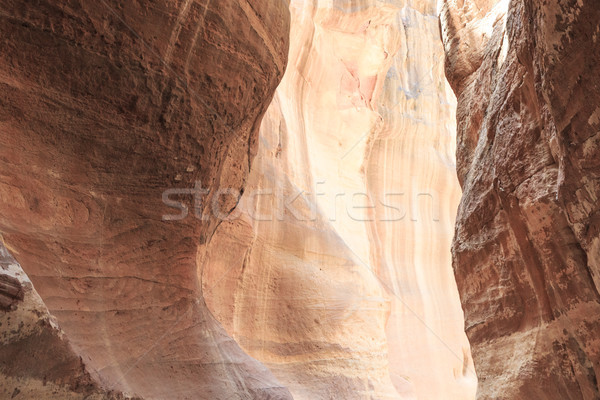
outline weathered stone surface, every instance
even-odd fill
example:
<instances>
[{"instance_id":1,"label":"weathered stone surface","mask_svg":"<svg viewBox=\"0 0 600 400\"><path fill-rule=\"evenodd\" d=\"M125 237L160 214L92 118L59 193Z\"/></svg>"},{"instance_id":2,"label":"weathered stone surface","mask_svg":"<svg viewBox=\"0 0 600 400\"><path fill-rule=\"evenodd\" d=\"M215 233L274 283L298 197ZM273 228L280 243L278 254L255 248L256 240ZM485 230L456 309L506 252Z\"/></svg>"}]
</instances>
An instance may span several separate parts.
<instances>
[{"instance_id":1,"label":"weathered stone surface","mask_svg":"<svg viewBox=\"0 0 600 400\"><path fill-rule=\"evenodd\" d=\"M443 47L441 43L435 1L291 1L292 19L289 66L262 124L258 152L241 203L234 213L238 218L221 224L210 241L203 269L203 286L207 304L221 323L249 354L264 362L297 399L361 399L374 398L473 399L476 384L457 291L451 267L450 245L460 191L455 170L455 99L444 78ZM375 208L359 209L372 203Z\"/></svg>"},{"instance_id":2,"label":"weathered stone surface","mask_svg":"<svg viewBox=\"0 0 600 400\"><path fill-rule=\"evenodd\" d=\"M287 53L289 13L285 2L268 0L172 1L5 1L0 4L0 230L11 253L17 258L84 364L97 373L102 386L151 399L203 398L208 399L255 398L291 398L265 367L246 355L206 310L197 276L196 258L199 244L209 239L219 221L211 216L206 220L162 221L162 216L173 211L162 203L163 190L174 187L192 188L197 180L214 192L220 187L242 188L253 156L259 123L285 68ZM231 211L238 199L223 199L221 209Z\"/></svg>"},{"instance_id":3,"label":"weathered stone surface","mask_svg":"<svg viewBox=\"0 0 600 400\"><path fill-rule=\"evenodd\" d=\"M21 268L0 242L0 303L2 307L0 313L0 399L52 399L57 400L74 399L125 399L122 394L104 390L98 384L97 376L85 365L51 315Z\"/></svg>"},{"instance_id":4,"label":"weathered stone surface","mask_svg":"<svg viewBox=\"0 0 600 400\"><path fill-rule=\"evenodd\" d=\"M600 128L600 9L597 1L538 0L488 1L464 1L446 0L442 16L442 27L447 56L447 75L458 97L458 173L464 192L458 214L453 250L453 262L480 384L478 397L484 399L599 399L600 364L599 228L600 220Z\"/></svg>"}]
</instances>

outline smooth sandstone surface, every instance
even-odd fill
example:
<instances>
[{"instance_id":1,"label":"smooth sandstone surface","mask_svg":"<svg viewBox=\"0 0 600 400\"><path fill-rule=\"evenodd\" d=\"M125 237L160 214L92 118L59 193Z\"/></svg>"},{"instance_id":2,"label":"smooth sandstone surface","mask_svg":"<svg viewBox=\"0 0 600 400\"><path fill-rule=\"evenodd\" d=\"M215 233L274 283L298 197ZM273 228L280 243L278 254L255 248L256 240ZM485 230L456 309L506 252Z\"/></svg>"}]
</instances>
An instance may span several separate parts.
<instances>
[{"instance_id":1,"label":"smooth sandstone surface","mask_svg":"<svg viewBox=\"0 0 600 400\"><path fill-rule=\"evenodd\" d=\"M470 1L446 0L441 17L448 77L458 97L458 173L464 194L459 208L453 250L453 263L479 380L478 399L600 399L600 294L600 217L600 105L600 9L597 1L582 0L576 1L556 0Z\"/></svg>"},{"instance_id":2,"label":"smooth sandstone surface","mask_svg":"<svg viewBox=\"0 0 600 400\"><path fill-rule=\"evenodd\" d=\"M99 400L103 399L118 400L126 398L123 394L101 388L94 371L90 371L70 344L68 338L58 325L56 319L51 315L20 266L0 242L0 399L30 399L71 400L82 399Z\"/></svg>"},{"instance_id":3,"label":"smooth sandstone surface","mask_svg":"<svg viewBox=\"0 0 600 400\"><path fill-rule=\"evenodd\" d=\"M163 191L172 188L193 188L198 180L213 192L222 187L243 188L256 145L259 123L285 70L288 48L289 14L287 2L266 0L172 1L47 1L27 2L11 0L0 3L0 232L9 251L18 260L88 372L93 373L94 385L149 399L291 399L291 395L262 364L246 355L207 310L202 296L196 261L200 244L208 241L219 221L206 208L198 211L207 215L207 220L164 221L162 217L174 211L163 203ZM34 390L36 369L22 369L23 378L31 378L20 391ZM228 213L238 199L223 199L220 208ZM71 382L62 382L65 391L71 390Z\"/></svg>"},{"instance_id":4,"label":"smooth sandstone surface","mask_svg":"<svg viewBox=\"0 0 600 400\"><path fill-rule=\"evenodd\" d=\"M289 66L261 126L258 149L242 199L229 220L221 223L209 243L202 270L203 292L210 310L246 352L266 364L283 385L289 388L295 399L364 399L369 398L474 399L476 378L464 329L463 316L452 270L450 248L460 191L455 168L455 98L444 77L444 56L435 1L296 1L292 1Z\"/></svg>"},{"instance_id":5,"label":"smooth sandstone surface","mask_svg":"<svg viewBox=\"0 0 600 400\"><path fill-rule=\"evenodd\" d=\"M289 21L288 2L272 0L169 1L26 2L10 0L0 4L0 268L0 392L1 398L288 399L472 399L477 382L463 325L461 302L479 379L479 399L600 399L600 266L600 81L600 10L593 0L444 0L441 9L442 48L435 1L291 1L290 53L286 75ZM455 100L444 79L444 69L458 98L458 131L455 137ZM189 193L197 185L211 192L195 203ZM177 200L186 203L187 219L175 219ZM463 188L450 255L456 207L461 193ZM164 196L167 189L185 190L185 194Z\"/></svg>"}]
</instances>

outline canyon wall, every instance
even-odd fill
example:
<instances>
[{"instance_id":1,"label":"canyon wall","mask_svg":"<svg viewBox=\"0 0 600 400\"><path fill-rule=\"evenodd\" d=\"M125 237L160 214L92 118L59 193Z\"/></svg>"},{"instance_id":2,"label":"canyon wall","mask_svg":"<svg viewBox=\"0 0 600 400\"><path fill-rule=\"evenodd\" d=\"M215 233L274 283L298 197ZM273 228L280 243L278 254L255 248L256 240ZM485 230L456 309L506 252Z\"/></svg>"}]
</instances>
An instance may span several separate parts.
<instances>
[{"instance_id":1,"label":"canyon wall","mask_svg":"<svg viewBox=\"0 0 600 400\"><path fill-rule=\"evenodd\" d=\"M109 399L113 400L124 399L123 394L102 388L94 377L93 372L82 361L79 354L72 348L66 335L59 327L55 318L51 315L20 266L0 241L0 398L64 400L88 399L93 400Z\"/></svg>"},{"instance_id":2,"label":"canyon wall","mask_svg":"<svg viewBox=\"0 0 600 400\"><path fill-rule=\"evenodd\" d=\"M600 370L600 201L600 23L600 9L596 0L553 0L471 1L445 0L441 17L446 54L446 73L458 98L458 174L464 193L459 209L453 248L453 264L466 320L466 328L480 382L478 399L600 399L598 381Z\"/></svg>"},{"instance_id":3,"label":"canyon wall","mask_svg":"<svg viewBox=\"0 0 600 400\"><path fill-rule=\"evenodd\" d=\"M28 307L47 325L56 318L54 325L35 328L46 335L47 347L66 359L62 368L73 368L73 379L43 374L45 366L31 367L2 362L0 372L9 386L17 380L23 386L10 394L30 393L46 383L60 385L67 394L81 383L151 399L209 398L214 399L290 399L290 395L263 365L246 355L206 309L198 279L196 258L220 222L208 208L193 210L207 218L162 218L180 211L169 206L180 200L190 202L189 196L163 198L165 190L177 187L186 190L200 183L214 192L221 187L242 189L256 148L259 123L283 74L287 59L289 23L288 3L282 1L258 0L120 2L116 0L81 2L76 0L28 2L9 0L0 4L0 230L4 243L23 268L46 305L38 304L33 289L19 289L19 280L3 265L2 303L35 325ZM18 324L14 338L3 336L0 353L24 356L36 348L26 340L31 323ZM238 199L224 198L218 205L225 213L234 207ZM38 354L40 363L52 355Z\"/></svg>"},{"instance_id":4,"label":"canyon wall","mask_svg":"<svg viewBox=\"0 0 600 400\"><path fill-rule=\"evenodd\" d=\"M256 158L239 205L215 232L202 259L202 284L208 307L246 352L266 364L297 399L356 399L375 398L464 399L475 398L476 378L464 329L463 316L451 266L450 246L460 191L455 168L455 99L444 77L444 58L435 1L295 1L290 4L292 19L288 70L263 121Z\"/></svg>"}]
</instances>

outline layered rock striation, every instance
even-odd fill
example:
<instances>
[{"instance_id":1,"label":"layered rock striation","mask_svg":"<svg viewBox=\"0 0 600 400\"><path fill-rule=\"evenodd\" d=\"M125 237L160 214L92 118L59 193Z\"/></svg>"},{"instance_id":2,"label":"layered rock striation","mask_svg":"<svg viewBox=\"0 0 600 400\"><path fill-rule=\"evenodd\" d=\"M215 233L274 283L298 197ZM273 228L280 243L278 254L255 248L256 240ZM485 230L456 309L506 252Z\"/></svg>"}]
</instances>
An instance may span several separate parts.
<instances>
[{"instance_id":1,"label":"layered rock striation","mask_svg":"<svg viewBox=\"0 0 600 400\"><path fill-rule=\"evenodd\" d=\"M290 399L290 395L263 365L246 355L205 308L197 273L200 244L209 240L219 221L207 207L195 206L188 197L164 191L175 188L189 191L199 182L213 193L222 187L242 189L256 148L259 123L285 70L288 44L289 14L286 2L245 0L124 2L109 0L96 1L28 2L12 0L0 4L0 169L0 230L7 247L22 266L71 346L98 386L150 399L208 398L213 399ZM168 206L180 201L187 203L188 219L162 218L182 211ZM9 296L1 295L1 305L10 307L16 295L11 285L4 285ZM217 205L225 214L234 207L238 199L224 198ZM37 370L21 369L25 377L39 378ZM192 209L206 218L193 218Z\"/></svg>"},{"instance_id":2,"label":"layered rock striation","mask_svg":"<svg viewBox=\"0 0 600 400\"><path fill-rule=\"evenodd\" d=\"M86 398L92 400L110 399L115 400L131 397L100 387L95 372L87 367L77 352L72 348L66 335L59 327L55 318L51 315L20 266L8 252L0 242L0 397L4 399L30 399L71 400Z\"/></svg>"},{"instance_id":3,"label":"layered rock striation","mask_svg":"<svg viewBox=\"0 0 600 400\"><path fill-rule=\"evenodd\" d=\"M598 380L600 372L600 246L599 223L600 133L600 10L596 1L537 0L489 1L462 1L446 0L442 12L442 30L447 57L446 72L458 99L458 174L464 194L459 208L453 250L453 265L465 315L467 331L480 381L479 399L600 399Z\"/></svg>"},{"instance_id":4,"label":"layered rock striation","mask_svg":"<svg viewBox=\"0 0 600 400\"><path fill-rule=\"evenodd\" d=\"M211 239L203 264L202 281L207 305L225 328L249 354L264 362L297 399L433 398L464 399L474 398L476 379L463 326L463 317L451 267L450 245L460 191L455 170L455 100L444 76L444 61L435 1L314 1L291 1L292 21L288 69L261 126L258 150L242 199L228 221L223 221Z\"/></svg>"}]
</instances>

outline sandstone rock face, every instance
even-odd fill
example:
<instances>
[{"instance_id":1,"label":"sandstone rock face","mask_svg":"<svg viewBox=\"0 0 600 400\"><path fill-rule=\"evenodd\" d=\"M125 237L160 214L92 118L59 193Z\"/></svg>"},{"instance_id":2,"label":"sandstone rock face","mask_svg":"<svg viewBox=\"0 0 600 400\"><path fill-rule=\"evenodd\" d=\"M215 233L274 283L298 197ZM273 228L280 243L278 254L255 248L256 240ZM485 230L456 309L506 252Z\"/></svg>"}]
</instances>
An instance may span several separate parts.
<instances>
[{"instance_id":1,"label":"sandstone rock face","mask_svg":"<svg viewBox=\"0 0 600 400\"><path fill-rule=\"evenodd\" d=\"M21 268L0 242L0 399L46 399L60 400L69 399L124 399L122 394L103 390L97 383L97 379L91 373L78 354L74 351L64 333L60 329Z\"/></svg>"},{"instance_id":2,"label":"sandstone rock face","mask_svg":"<svg viewBox=\"0 0 600 400\"><path fill-rule=\"evenodd\" d=\"M208 244L202 270L203 289L208 307L246 352L265 363L297 399L358 399L375 398L474 399L476 379L464 330L463 316L451 266L450 246L460 191L455 169L455 99L444 77L443 54L435 1L291 1L292 21L288 70L262 123L258 151L242 199L228 221L223 221Z\"/></svg>"},{"instance_id":3,"label":"sandstone rock face","mask_svg":"<svg viewBox=\"0 0 600 400\"><path fill-rule=\"evenodd\" d=\"M132 2L110 1L82 2L76 0L27 2L10 0L0 4L0 208L0 231L8 248L22 266L83 364L94 373L95 384L148 399L202 398L207 399L282 399L291 397L264 366L246 355L206 310L198 280L197 259L200 244L208 240L219 222L208 209L194 209L208 218L163 221L174 210L163 203L163 192L172 187L193 188L197 181L214 192L221 187L242 188L254 153L259 123L282 76L287 56L289 13L286 2L265 0L175 1ZM19 290L4 282L1 306L11 308L19 298ZM238 199L224 198L217 206L228 213Z\"/></svg>"},{"instance_id":4,"label":"sandstone rock face","mask_svg":"<svg viewBox=\"0 0 600 400\"><path fill-rule=\"evenodd\" d=\"M464 193L459 209L453 249L453 264L465 314L467 331L480 381L479 399L600 399L598 380L600 376L600 270L600 202L600 105L600 10L596 1L537 0L489 1L462 1L446 0L442 14L442 27L447 56L447 75L458 97L458 173Z\"/></svg>"}]
</instances>

